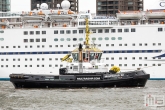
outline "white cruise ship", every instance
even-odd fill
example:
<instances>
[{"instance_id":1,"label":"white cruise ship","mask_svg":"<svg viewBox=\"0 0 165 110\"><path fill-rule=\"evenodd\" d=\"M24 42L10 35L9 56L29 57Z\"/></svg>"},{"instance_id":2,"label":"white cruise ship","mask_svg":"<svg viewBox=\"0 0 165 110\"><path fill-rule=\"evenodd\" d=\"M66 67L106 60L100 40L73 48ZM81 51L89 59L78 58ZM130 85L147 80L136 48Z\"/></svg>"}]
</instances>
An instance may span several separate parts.
<instances>
[{"instance_id":1,"label":"white cruise ship","mask_svg":"<svg viewBox=\"0 0 165 110\"><path fill-rule=\"evenodd\" d=\"M76 47L79 42L82 43L85 41L85 18L89 18L89 27L91 31L90 37L90 41L94 44L99 44L97 45L104 53L102 57L109 68L113 66L119 66L122 71L127 71L141 69L145 70L146 72L150 74L151 79L161 80L165 80L165 45L164 41L165 37L165 10L150 10L145 12L139 11L124 11L117 13L117 18L111 17L92 16L91 13L75 13L69 10L70 5L69 1L65 0L61 3L61 7L57 10L49 10L47 4L43 3L38 10L34 10L30 12L21 11L17 13L11 12L10 13L2 12L0 14L0 80L9 80L9 74L14 73L39 74L59 74L59 68L67 65L67 62L61 62L61 58L62 58ZM72 59L76 60L76 57Z\"/></svg>"}]
</instances>

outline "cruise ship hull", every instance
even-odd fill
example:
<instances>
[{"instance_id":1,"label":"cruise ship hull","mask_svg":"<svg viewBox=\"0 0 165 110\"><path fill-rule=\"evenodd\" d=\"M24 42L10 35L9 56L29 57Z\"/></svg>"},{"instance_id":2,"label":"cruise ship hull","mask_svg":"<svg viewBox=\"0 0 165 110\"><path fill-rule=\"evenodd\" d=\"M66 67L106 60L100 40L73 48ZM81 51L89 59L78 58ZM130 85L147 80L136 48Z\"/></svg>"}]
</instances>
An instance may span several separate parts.
<instances>
[{"instance_id":1,"label":"cruise ship hull","mask_svg":"<svg viewBox=\"0 0 165 110\"><path fill-rule=\"evenodd\" d=\"M150 77L150 75L148 74L146 74L142 71L138 71L140 72L131 72L116 74L101 74L103 73L98 74L74 75L62 75L58 76L50 75L52 76L43 75L39 75L15 74L11 74L10 76L10 80L13 84L15 88L80 88L85 87L89 88L108 87L144 87L147 81Z\"/></svg>"}]
</instances>

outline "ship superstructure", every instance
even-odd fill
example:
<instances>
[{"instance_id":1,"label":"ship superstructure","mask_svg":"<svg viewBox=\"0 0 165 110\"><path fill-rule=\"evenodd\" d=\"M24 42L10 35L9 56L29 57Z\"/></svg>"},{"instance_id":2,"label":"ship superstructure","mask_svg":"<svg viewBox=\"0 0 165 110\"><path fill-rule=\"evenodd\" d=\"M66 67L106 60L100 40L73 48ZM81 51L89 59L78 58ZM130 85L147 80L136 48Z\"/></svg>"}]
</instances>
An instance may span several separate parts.
<instances>
[{"instance_id":1,"label":"ship superstructure","mask_svg":"<svg viewBox=\"0 0 165 110\"><path fill-rule=\"evenodd\" d=\"M12 13L14 12L5 13L1 11L0 16L0 79L9 79L9 74L14 73L21 73L19 72L30 74L59 74L58 71L59 67L67 66L67 63L61 61L64 56L69 53L76 47L78 47L77 43L84 43L86 30L85 18L88 18L91 35L90 36L90 40L94 46L98 46L102 50L104 54L102 56L104 63L110 68L113 66L119 66L122 72L123 71L142 69L151 74L150 75L151 79L165 79L164 60L165 55L164 51L165 15L165 10L149 10L145 12L139 11L120 11L117 14L117 18L113 17L92 16L91 13L76 13L69 10L69 2L66 0L64 0L61 5L62 9L61 8L56 10L51 9L49 10L46 4L41 4L41 9L35 10L28 12L23 11ZM75 51L75 57L73 57L74 61L76 58L76 49ZM68 61L72 61L72 59L68 59Z\"/></svg>"}]
</instances>

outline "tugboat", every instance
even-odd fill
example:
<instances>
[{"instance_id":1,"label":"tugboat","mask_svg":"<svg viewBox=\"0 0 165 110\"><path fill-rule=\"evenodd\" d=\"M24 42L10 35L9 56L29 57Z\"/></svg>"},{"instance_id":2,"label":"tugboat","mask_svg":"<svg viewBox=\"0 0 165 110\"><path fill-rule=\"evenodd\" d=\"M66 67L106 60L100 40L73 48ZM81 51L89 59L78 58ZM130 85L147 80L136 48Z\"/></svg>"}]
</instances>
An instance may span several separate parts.
<instances>
[{"instance_id":1,"label":"tugboat","mask_svg":"<svg viewBox=\"0 0 165 110\"><path fill-rule=\"evenodd\" d=\"M86 23L86 40L83 45L82 43L78 44L78 48L77 48L63 58L62 57L62 61L66 61L68 62L66 67L64 68L59 68L59 75L52 75L40 74L42 75L34 74L23 74L25 73L16 74L14 73L9 75L10 79L10 80L13 84L15 88L79 88L86 87L90 88L105 87L144 87L147 81L150 77L150 75L145 73L145 71L139 69L134 71L122 72L121 72L119 67L114 66L109 70L107 65L103 63L101 63L101 59L103 52L99 49L97 48L95 44L90 44L89 41L89 35L90 33L88 24L89 22L87 18L85 19ZM85 46L84 48L82 47Z\"/></svg>"}]
</instances>

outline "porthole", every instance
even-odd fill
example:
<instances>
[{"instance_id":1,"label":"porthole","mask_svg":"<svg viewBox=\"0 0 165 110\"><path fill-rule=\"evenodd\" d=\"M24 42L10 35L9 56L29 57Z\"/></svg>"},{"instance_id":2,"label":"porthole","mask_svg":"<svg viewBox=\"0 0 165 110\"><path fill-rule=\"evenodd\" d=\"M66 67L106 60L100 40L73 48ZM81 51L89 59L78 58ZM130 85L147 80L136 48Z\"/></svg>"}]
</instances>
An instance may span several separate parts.
<instances>
[{"instance_id":1,"label":"porthole","mask_svg":"<svg viewBox=\"0 0 165 110\"><path fill-rule=\"evenodd\" d=\"M73 38L73 41L77 41L77 38Z\"/></svg>"},{"instance_id":2,"label":"porthole","mask_svg":"<svg viewBox=\"0 0 165 110\"><path fill-rule=\"evenodd\" d=\"M4 31L2 30L0 30L0 33L4 33Z\"/></svg>"},{"instance_id":3,"label":"porthole","mask_svg":"<svg viewBox=\"0 0 165 110\"><path fill-rule=\"evenodd\" d=\"M79 41L83 41L83 38L79 38Z\"/></svg>"},{"instance_id":4,"label":"porthole","mask_svg":"<svg viewBox=\"0 0 165 110\"><path fill-rule=\"evenodd\" d=\"M107 37L105 37L105 40L109 40L109 38Z\"/></svg>"},{"instance_id":5,"label":"porthole","mask_svg":"<svg viewBox=\"0 0 165 110\"><path fill-rule=\"evenodd\" d=\"M118 37L118 40L122 40L122 37Z\"/></svg>"},{"instance_id":6,"label":"porthole","mask_svg":"<svg viewBox=\"0 0 165 110\"><path fill-rule=\"evenodd\" d=\"M5 38L0 38L0 41L3 41L4 39Z\"/></svg>"},{"instance_id":7,"label":"porthole","mask_svg":"<svg viewBox=\"0 0 165 110\"><path fill-rule=\"evenodd\" d=\"M116 38L115 37L111 37L111 40L115 40Z\"/></svg>"},{"instance_id":8,"label":"porthole","mask_svg":"<svg viewBox=\"0 0 165 110\"><path fill-rule=\"evenodd\" d=\"M92 40L96 40L95 36L94 38L93 36Z\"/></svg>"},{"instance_id":9,"label":"porthole","mask_svg":"<svg viewBox=\"0 0 165 110\"><path fill-rule=\"evenodd\" d=\"M58 41L57 37L56 39L55 37L54 41Z\"/></svg>"},{"instance_id":10,"label":"porthole","mask_svg":"<svg viewBox=\"0 0 165 110\"><path fill-rule=\"evenodd\" d=\"M102 40L102 37L99 37L98 40Z\"/></svg>"},{"instance_id":11,"label":"porthole","mask_svg":"<svg viewBox=\"0 0 165 110\"><path fill-rule=\"evenodd\" d=\"M60 41L64 41L64 38L61 38Z\"/></svg>"},{"instance_id":12,"label":"porthole","mask_svg":"<svg viewBox=\"0 0 165 110\"><path fill-rule=\"evenodd\" d=\"M70 38L65 39L68 41L70 41Z\"/></svg>"}]
</instances>

